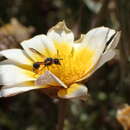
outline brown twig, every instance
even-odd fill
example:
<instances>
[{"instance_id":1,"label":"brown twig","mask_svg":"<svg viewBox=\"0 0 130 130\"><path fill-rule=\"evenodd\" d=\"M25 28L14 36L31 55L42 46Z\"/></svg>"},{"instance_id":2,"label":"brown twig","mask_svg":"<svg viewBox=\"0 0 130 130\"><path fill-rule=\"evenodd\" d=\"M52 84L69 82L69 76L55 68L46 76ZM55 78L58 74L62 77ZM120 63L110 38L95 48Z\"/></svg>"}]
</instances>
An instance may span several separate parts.
<instances>
[{"instance_id":1,"label":"brown twig","mask_svg":"<svg viewBox=\"0 0 130 130\"><path fill-rule=\"evenodd\" d=\"M56 130L63 130L64 128L64 121L66 113L67 107L67 100L62 100L62 98L59 102L59 109L58 113L59 111L58 116L58 121Z\"/></svg>"},{"instance_id":2,"label":"brown twig","mask_svg":"<svg viewBox=\"0 0 130 130\"><path fill-rule=\"evenodd\" d=\"M80 28L83 15L83 8L84 6L82 2L79 9L78 17L79 17L77 21L74 21L73 25L74 23L74 25L72 29L73 33L74 31L75 38L79 38L78 37L80 33L80 29L82 28Z\"/></svg>"},{"instance_id":3,"label":"brown twig","mask_svg":"<svg viewBox=\"0 0 130 130\"><path fill-rule=\"evenodd\" d=\"M130 17L129 10L130 7L129 0L124 1L120 0L114 0L116 7L116 12L115 10L117 20L119 21L120 28L122 32L121 41L119 45L120 53L121 61L120 59L121 65L120 63L122 72L122 78L124 78L129 73L129 69L128 60L130 47L129 43L130 45L130 25L128 20L126 20Z\"/></svg>"},{"instance_id":4,"label":"brown twig","mask_svg":"<svg viewBox=\"0 0 130 130\"><path fill-rule=\"evenodd\" d=\"M106 18L107 18L108 9L108 5L110 1L111 0L103 0L102 2L102 6L99 12L95 17L91 25L92 29L94 27L101 26Z\"/></svg>"}]
</instances>

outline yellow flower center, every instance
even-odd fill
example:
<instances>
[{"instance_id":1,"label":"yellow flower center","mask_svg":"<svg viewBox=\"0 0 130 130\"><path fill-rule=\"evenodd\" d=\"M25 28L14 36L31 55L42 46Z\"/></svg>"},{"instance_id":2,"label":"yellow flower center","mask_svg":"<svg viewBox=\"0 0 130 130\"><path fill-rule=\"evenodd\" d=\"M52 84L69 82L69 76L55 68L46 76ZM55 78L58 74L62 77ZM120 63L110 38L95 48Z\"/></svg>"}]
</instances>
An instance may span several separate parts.
<instances>
[{"instance_id":1,"label":"yellow flower center","mask_svg":"<svg viewBox=\"0 0 130 130\"><path fill-rule=\"evenodd\" d=\"M79 80L86 75L93 63L93 57L95 53L94 51L90 49L85 47L78 50L72 47L71 44L65 42L59 43L55 41L54 43L57 50L57 54L50 57L52 58L58 58L60 63L60 65L52 63L52 64L47 66L41 65L38 71L37 72L37 77L45 72L45 70L49 70L50 71L54 74L62 81L67 85L69 85ZM51 56L47 56L49 57ZM42 60L43 62L43 59Z\"/></svg>"}]
</instances>

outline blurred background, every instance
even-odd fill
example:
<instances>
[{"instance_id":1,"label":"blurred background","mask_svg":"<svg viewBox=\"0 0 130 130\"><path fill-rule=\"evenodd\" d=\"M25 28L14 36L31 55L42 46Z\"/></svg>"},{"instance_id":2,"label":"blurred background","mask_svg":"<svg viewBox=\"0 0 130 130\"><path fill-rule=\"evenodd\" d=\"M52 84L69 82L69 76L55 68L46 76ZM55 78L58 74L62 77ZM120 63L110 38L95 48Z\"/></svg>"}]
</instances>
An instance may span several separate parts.
<instances>
[{"instance_id":1,"label":"blurred background","mask_svg":"<svg viewBox=\"0 0 130 130\"><path fill-rule=\"evenodd\" d=\"M100 26L106 26L118 30L122 30L122 34L120 42L118 48L120 52L119 56L106 64L101 68L92 76L88 80L86 84L89 90L89 95L87 101L81 101L77 100L73 101L69 101L65 122L65 126L64 130L123 130L123 128L117 120L117 110L121 108L125 104L130 104L130 19L130 0L0 0L0 50L11 48L20 48L19 43L24 40L29 38L35 35L48 32L47 30L61 20L65 20L65 21L69 28L71 28L75 35L76 40L80 35L81 33L85 33L92 28ZM58 111L58 101L50 98L39 91L34 91L26 93L14 97L8 98L4 98L0 99L0 130L55 130L56 128Z\"/></svg>"}]
</instances>

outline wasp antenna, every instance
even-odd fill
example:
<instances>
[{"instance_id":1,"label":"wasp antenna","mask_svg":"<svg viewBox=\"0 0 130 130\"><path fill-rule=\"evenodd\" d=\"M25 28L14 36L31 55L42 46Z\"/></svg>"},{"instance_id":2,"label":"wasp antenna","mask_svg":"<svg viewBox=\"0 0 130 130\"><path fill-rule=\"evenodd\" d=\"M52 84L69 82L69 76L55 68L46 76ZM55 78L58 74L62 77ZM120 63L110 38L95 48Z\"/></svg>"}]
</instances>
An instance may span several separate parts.
<instances>
[{"instance_id":1,"label":"wasp antenna","mask_svg":"<svg viewBox=\"0 0 130 130\"><path fill-rule=\"evenodd\" d=\"M59 50L57 50L57 56L59 56Z\"/></svg>"},{"instance_id":2,"label":"wasp antenna","mask_svg":"<svg viewBox=\"0 0 130 130\"><path fill-rule=\"evenodd\" d=\"M30 51L34 53L39 53L36 49L32 48L29 48Z\"/></svg>"},{"instance_id":3,"label":"wasp antenna","mask_svg":"<svg viewBox=\"0 0 130 130\"><path fill-rule=\"evenodd\" d=\"M74 53L74 47L72 47L71 53L72 57Z\"/></svg>"},{"instance_id":4,"label":"wasp antenna","mask_svg":"<svg viewBox=\"0 0 130 130\"><path fill-rule=\"evenodd\" d=\"M43 57L43 56L40 52L33 48L29 48L30 51L38 55Z\"/></svg>"},{"instance_id":5,"label":"wasp antenna","mask_svg":"<svg viewBox=\"0 0 130 130\"><path fill-rule=\"evenodd\" d=\"M59 57L59 50L57 50L57 57ZM63 58L58 58L58 60L63 60Z\"/></svg>"}]
</instances>

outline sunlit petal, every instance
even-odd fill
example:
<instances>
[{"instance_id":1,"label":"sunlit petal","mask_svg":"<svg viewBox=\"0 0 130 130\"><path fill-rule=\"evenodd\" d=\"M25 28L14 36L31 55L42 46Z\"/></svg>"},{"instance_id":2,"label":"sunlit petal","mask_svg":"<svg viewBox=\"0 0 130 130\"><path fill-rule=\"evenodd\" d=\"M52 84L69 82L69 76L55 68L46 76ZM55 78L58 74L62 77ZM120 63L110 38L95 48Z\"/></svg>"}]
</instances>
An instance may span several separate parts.
<instances>
[{"instance_id":1,"label":"sunlit petal","mask_svg":"<svg viewBox=\"0 0 130 130\"><path fill-rule=\"evenodd\" d=\"M3 85L13 85L17 83L20 83L26 81L30 81L35 80L34 75L34 73L30 71L23 69L20 68L14 65L8 64L4 65L0 65L0 84Z\"/></svg>"},{"instance_id":2,"label":"sunlit petal","mask_svg":"<svg viewBox=\"0 0 130 130\"><path fill-rule=\"evenodd\" d=\"M112 40L109 44L105 50L101 55L99 60L92 70L84 77L80 80L82 80L85 79L91 75L104 64L108 61L112 59L117 53L117 49L116 51L115 49L120 39L120 34L122 33L118 32L117 32L115 36L114 36Z\"/></svg>"},{"instance_id":3,"label":"sunlit petal","mask_svg":"<svg viewBox=\"0 0 130 130\"><path fill-rule=\"evenodd\" d=\"M43 35L40 35L36 36L33 38L29 40L23 41L21 44L22 46L25 50L28 55L35 61L39 60L40 58L42 61L42 57L39 56L33 53L30 49L31 48L35 49L36 50L40 53L45 56L49 56L53 55L52 56L57 53L56 49L52 41L53 40L48 39L47 36Z\"/></svg>"},{"instance_id":4,"label":"sunlit petal","mask_svg":"<svg viewBox=\"0 0 130 130\"><path fill-rule=\"evenodd\" d=\"M24 65L32 65L32 61L27 57L23 50L19 49L10 49L6 50L0 51L0 55L4 56L5 57L11 61L12 61L19 64Z\"/></svg>"},{"instance_id":5,"label":"sunlit petal","mask_svg":"<svg viewBox=\"0 0 130 130\"><path fill-rule=\"evenodd\" d=\"M0 97L8 97L12 96L25 92L35 89L38 89L42 87L34 86L34 83L32 82L26 82L24 83L18 84L11 86L4 86L0 91Z\"/></svg>"},{"instance_id":6,"label":"sunlit petal","mask_svg":"<svg viewBox=\"0 0 130 130\"><path fill-rule=\"evenodd\" d=\"M65 88L67 88L67 86L57 77L52 73L50 71L46 71L44 74L39 77L36 81L36 85L40 86L39 85L41 86L42 85L48 85L57 86L61 86Z\"/></svg>"},{"instance_id":7,"label":"sunlit petal","mask_svg":"<svg viewBox=\"0 0 130 130\"><path fill-rule=\"evenodd\" d=\"M82 35L82 36L78 42L78 43L73 45L75 46L73 47L75 51L74 55L76 56L74 57L78 57L78 55L80 56L83 61L84 58L84 65L86 65L86 70L85 74L86 73L83 77L86 77L89 72L92 71L100 58L100 57L103 53L103 52L107 45L106 45L107 43L112 37L115 33L115 31L111 29L104 27L99 27L94 29L93 29L86 34L87 35ZM81 81L82 77L80 80L76 80L79 81Z\"/></svg>"},{"instance_id":8,"label":"sunlit petal","mask_svg":"<svg viewBox=\"0 0 130 130\"><path fill-rule=\"evenodd\" d=\"M67 27L64 21L60 22L53 27L48 31L47 36L53 40L56 41L60 42L60 43L65 41L68 42L73 42L74 40L74 36L72 31L71 33L71 30L67 28Z\"/></svg>"},{"instance_id":9,"label":"sunlit petal","mask_svg":"<svg viewBox=\"0 0 130 130\"><path fill-rule=\"evenodd\" d=\"M115 49L117 46L119 42L121 35L121 31L117 31L119 32L116 32L112 40L108 46L107 47L105 51L112 49Z\"/></svg>"},{"instance_id":10,"label":"sunlit petal","mask_svg":"<svg viewBox=\"0 0 130 130\"><path fill-rule=\"evenodd\" d=\"M86 97L88 93L88 90L86 86L81 84L73 84L69 86L70 87L66 89L64 88L59 90L57 94L58 94L58 97L66 99L75 98L81 98L81 99Z\"/></svg>"}]
</instances>

